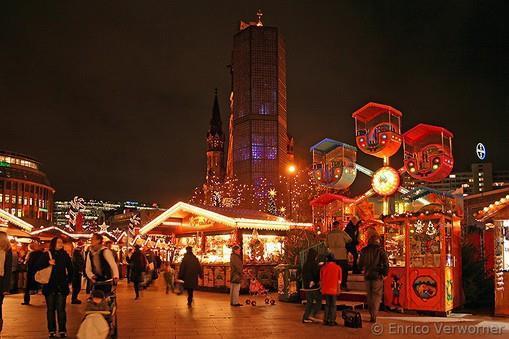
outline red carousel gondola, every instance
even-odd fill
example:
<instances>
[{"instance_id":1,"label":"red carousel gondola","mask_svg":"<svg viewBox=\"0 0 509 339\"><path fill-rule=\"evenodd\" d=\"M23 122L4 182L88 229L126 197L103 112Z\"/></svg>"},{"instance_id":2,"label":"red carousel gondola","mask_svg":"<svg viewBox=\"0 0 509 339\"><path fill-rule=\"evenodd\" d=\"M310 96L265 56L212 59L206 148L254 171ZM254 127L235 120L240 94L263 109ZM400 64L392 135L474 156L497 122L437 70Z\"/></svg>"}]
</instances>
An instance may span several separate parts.
<instances>
[{"instance_id":1,"label":"red carousel gondola","mask_svg":"<svg viewBox=\"0 0 509 339\"><path fill-rule=\"evenodd\" d=\"M370 102L353 113L352 116L355 120L356 136L356 142L358 147L365 153L381 158L387 158L395 154L399 149L402 143L401 128L401 121L402 113L391 106Z\"/></svg>"},{"instance_id":2,"label":"red carousel gondola","mask_svg":"<svg viewBox=\"0 0 509 339\"><path fill-rule=\"evenodd\" d=\"M404 134L404 163L407 173L412 177L416 179L431 182L439 181L447 177L452 170L454 162L452 152L452 140L453 134L445 128L426 124L419 124Z\"/></svg>"}]
</instances>

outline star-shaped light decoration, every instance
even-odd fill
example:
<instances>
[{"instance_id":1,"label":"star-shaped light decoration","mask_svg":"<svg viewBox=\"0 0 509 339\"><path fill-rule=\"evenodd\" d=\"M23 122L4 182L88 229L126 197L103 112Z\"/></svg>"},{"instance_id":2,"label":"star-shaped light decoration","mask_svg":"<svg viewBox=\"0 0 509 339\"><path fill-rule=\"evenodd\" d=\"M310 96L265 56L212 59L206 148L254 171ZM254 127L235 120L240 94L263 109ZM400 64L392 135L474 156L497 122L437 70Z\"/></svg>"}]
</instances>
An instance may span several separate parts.
<instances>
[{"instance_id":1,"label":"star-shaped light decoration","mask_svg":"<svg viewBox=\"0 0 509 339\"><path fill-rule=\"evenodd\" d=\"M268 192L271 197L275 197L277 193L275 189L273 188L268 191L270 192Z\"/></svg>"},{"instance_id":2,"label":"star-shaped light decoration","mask_svg":"<svg viewBox=\"0 0 509 339\"><path fill-rule=\"evenodd\" d=\"M108 230L109 226L105 224L107 223L103 222L99 227L100 228L100 232L108 232Z\"/></svg>"},{"instance_id":3,"label":"star-shaped light decoration","mask_svg":"<svg viewBox=\"0 0 509 339\"><path fill-rule=\"evenodd\" d=\"M286 208L285 207L281 207L280 210L280 212L284 213L286 210Z\"/></svg>"}]
</instances>

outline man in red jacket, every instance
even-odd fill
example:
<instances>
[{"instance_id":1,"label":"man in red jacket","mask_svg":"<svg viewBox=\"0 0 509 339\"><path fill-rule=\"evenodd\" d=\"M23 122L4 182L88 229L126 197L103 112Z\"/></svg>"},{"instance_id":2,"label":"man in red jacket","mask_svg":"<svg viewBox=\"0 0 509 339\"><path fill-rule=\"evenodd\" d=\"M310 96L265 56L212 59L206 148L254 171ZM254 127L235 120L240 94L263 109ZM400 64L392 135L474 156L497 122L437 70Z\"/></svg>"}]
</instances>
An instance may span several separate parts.
<instances>
[{"instance_id":1,"label":"man in red jacket","mask_svg":"<svg viewBox=\"0 0 509 339\"><path fill-rule=\"evenodd\" d=\"M340 291L338 286L341 280L342 274L341 268L335 263L333 254L329 254L326 259L327 263L321 268L320 277L320 284L322 293L325 297L326 303L324 311L324 325L331 326L337 326L338 324L336 321L336 302L337 296Z\"/></svg>"}]
</instances>

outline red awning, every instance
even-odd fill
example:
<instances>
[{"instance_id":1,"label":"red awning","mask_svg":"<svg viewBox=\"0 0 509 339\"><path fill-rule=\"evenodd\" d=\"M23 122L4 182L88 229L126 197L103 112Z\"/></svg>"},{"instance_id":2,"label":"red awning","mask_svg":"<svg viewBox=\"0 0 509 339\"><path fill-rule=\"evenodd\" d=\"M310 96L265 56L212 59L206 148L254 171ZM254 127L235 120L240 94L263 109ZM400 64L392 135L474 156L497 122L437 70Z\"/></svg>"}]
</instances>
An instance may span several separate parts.
<instances>
[{"instance_id":1,"label":"red awning","mask_svg":"<svg viewBox=\"0 0 509 339\"><path fill-rule=\"evenodd\" d=\"M390 113L395 116L400 117L403 115L400 111L390 106L372 102L368 103L353 113L352 117L357 119L360 121L365 122L370 120L376 117L381 114L386 113Z\"/></svg>"},{"instance_id":2,"label":"red awning","mask_svg":"<svg viewBox=\"0 0 509 339\"><path fill-rule=\"evenodd\" d=\"M421 123L404 133L405 142L411 145L419 141L426 136L431 135L440 135L443 133L444 137L451 138L453 137L453 133L443 127L431 125Z\"/></svg>"},{"instance_id":3,"label":"red awning","mask_svg":"<svg viewBox=\"0 0 509 339\"><path fill-rule=\"evenodd\" d=\"M340 201L344 203L353 203L355 200L342 195L335 194L331 193L325 193L312 200L309 204L314 207L319 206L325 206L333 202L334 201Z\"/></svg>"}]
</instances>

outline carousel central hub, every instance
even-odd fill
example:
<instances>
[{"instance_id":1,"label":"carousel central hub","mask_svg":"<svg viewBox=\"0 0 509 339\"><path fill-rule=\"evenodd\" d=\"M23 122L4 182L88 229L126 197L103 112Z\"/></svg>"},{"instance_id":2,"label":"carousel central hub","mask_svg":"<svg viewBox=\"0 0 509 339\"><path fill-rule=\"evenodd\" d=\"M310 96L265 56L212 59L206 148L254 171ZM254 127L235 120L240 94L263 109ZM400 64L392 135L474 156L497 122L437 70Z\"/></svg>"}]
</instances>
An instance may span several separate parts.
<instances>
[{"instance_id":1,"label":"carousel central hub","mask_svg":"<svg viewBox=\"0 0 509 339\"><path fill-rule=\"evenodd\" d=\"M385 166L376 171L373 176L372 181L372 187L374 191L378 194L382 196L390 196L396 192L400 184L400 178L398 173L393 167Z\"/></svg>"}]
</instances>

